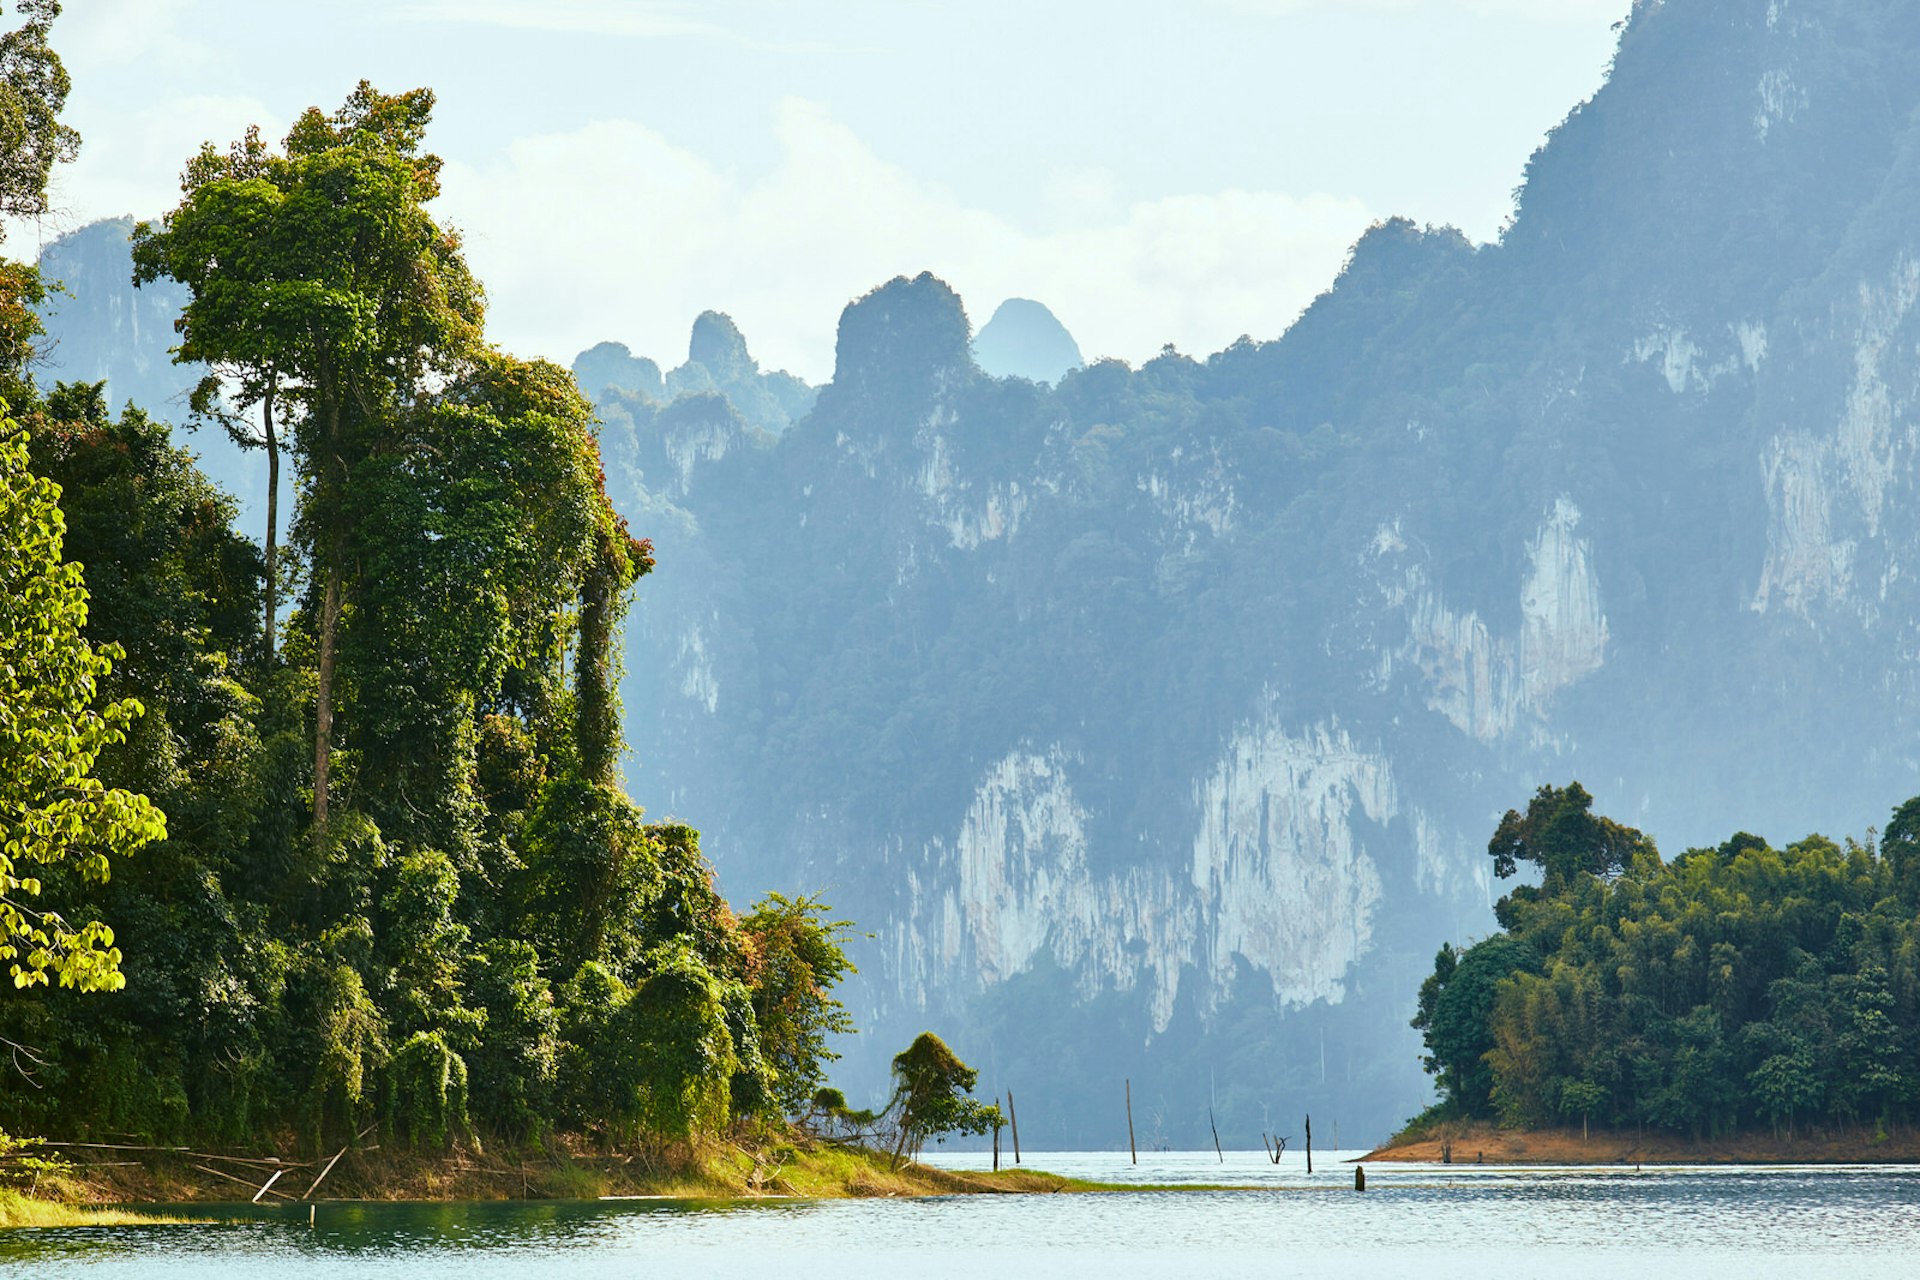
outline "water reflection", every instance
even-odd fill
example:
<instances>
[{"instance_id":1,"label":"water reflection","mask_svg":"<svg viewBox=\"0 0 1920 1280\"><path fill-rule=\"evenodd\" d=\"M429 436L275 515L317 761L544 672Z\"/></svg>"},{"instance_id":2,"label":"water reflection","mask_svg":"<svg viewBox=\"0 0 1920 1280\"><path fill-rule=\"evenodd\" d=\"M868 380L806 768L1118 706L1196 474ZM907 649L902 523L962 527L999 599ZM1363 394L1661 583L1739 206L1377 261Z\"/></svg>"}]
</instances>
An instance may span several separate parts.
<instances>
[{"instance_id":1,"label":"water reflection","mask_svg":"<svg viewBox=\"0 0 1920 1280\"><path fill-rule=\"evenodd\" d=\"M1241 1182L1248 1190L1128 1191L1100 1196L953 1197L926 1200L713 1202L656 1200L433 1204L322 1203L310 1228L306 1206L194 1206L221 1219L212 1225L0 1232L0 1272L45 1278L191 1275L202 1280L272 1275L276 1280L396 1274L481 1280L538 1273L557 1277L730 1275L750 1271L851 1280L894 1275L1047 1274L1117 1280L1131 1276L1244 1275L1281 1269L1289 1276L1418 1274L1423 1277L1509 1275L1618 1276L1624 1267L1655 1276L1683 1269L1690 1280L1751 1276L1759 1255L1804 1277L1904 1275L1920 1233L1920 1171L1900 1169L1516 1169L1485 1166L1369 1166L1368 1192L1353 1192L1350 1167L1316 1156L1316 1170L1214 1157L1162 1152L1136 1168L1107 1153L1029 1156L1028 1164L1074 1175L1159 1183Z\"/></svg>"}]
</instances>

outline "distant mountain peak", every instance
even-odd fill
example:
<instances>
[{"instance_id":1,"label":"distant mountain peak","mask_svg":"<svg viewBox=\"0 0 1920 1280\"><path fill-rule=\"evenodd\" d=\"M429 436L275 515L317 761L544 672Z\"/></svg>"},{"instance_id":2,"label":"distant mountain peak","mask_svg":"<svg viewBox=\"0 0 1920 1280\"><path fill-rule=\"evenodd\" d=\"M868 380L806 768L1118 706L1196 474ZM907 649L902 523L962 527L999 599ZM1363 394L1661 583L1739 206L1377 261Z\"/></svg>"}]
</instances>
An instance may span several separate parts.
<instances>
[{"instance_id":1,"label":"distant mountain peak","mask_svg":"<svg viewBox=\"0 0 1920 1280\"><path fill-rule=\"evenodd\" d=\"M627 344L606 340L579 354L573 363L573 371L577 382L584 394L595 400L601 399L610 388L620 388L641 394L650 400L660 400L666 395L662 373L655 360L634 356Z\"/></svg>"},{"instance_id":2,"label":"distant mountain peak","mask_svg":"<svg viewBox=\"0 0 1920 1280\"><path fill-rule=\"evenodd\" d=\"M897 277L846 306L838 326L834 385L860 393L890 388L912 390L924 386L946 371L973 368L969 323L960 296L947 284L927 271L913 278Z\"/></svg>"},{"instance_id":3,"label":"distant mountain peak","mask_svg":"<svg viewBox=\"0 0 1920 1280\"><path fill-rule=\"evenodd\" d=\"M750 354L745 338L731 317L723 312L708 310L701 313L694 322L689 341L689 362L704 366L719 384L758 372L757 363Z\"/></svg>"},{"instance_id":4,"label":"distant mountain peak","mask_svg":"<svg viewBox=\"0 0 1920 1280\"><path fill-rule=\"evenodd\" d=\"M1018 297L1004 300L974 339L972 349L975 360L985 372L996 377L1021 377L1037 382L1053 383L1084 364L1083 354L1069 331L1042 302Z\"/></svg>"}]
</instances>

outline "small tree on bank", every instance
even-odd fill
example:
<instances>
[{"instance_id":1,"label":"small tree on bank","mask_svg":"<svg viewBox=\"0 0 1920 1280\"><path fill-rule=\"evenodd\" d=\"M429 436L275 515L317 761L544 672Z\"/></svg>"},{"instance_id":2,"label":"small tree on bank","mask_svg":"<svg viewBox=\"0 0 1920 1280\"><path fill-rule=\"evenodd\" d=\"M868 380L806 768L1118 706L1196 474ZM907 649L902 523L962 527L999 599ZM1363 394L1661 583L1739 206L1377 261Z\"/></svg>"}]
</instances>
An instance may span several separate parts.
<instances>
[{"instance_id":1,"label":"small tree on bank","mask_svg":"<svg viewBox=\"0 0 1920 1280\"><path fill-rule=\"evenodd\" d=\"M895 1088L888 1110L897 1111L899 1130L893 1155L895 1167L904 1158L917 1157L926 1138L950 1133L984 1134L1002 1124L1000 1108L969 1096L979 1073L959 1059L936 1033L923 1032L891 1062Z\"/></svg>"}]
</instances>

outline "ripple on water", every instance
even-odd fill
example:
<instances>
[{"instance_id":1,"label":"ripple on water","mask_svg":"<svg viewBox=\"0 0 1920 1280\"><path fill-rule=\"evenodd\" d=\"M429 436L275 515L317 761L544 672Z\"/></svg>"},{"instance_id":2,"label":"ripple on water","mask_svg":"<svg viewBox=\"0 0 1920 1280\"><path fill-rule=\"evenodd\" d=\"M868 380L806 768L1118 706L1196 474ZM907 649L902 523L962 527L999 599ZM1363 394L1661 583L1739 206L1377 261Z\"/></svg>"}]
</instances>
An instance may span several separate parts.
<instances>
[{"instance_id":1,"label":"ripple on water","mask_svg":"<svg viewBox=\"0 0 1920 1280\"><path fill-rule=\"evenodd\" d=\"M218 1207L212 1225L15 1231L0 1239L0 1272L53 1280L69 1276L298 1280L393 1275L488 1280L538 1273L545 1278L710 1277L754 1273L836 1280L1028 1274L1110 1280L1150 1276L1457 1276L1652 1277L1684 1271L1687 1280L1752 1279L1755 1267L1791 1268L1796 1280L1910 1275L1920 1235L1920 1171L1878 1168L1504 1169L1480 1166L1370 1166L1368 1192L1354 1193L1349 1168L1322 1155L1312 1178L1292 1157L1276 1168L1257 1153L1233 1153L1225 1162L1191 1153L1155 1153L1137 1167L1108 1152L1029 1156L1028 1165L1084 1177L1163 1183L1237 1182L1249 1189L860 1201L699 1202L653 1201L450 1204L324 1204L309 1231L305 1208ZM964 1167L979 1158L948 1154L940 1163Z\"/></svg>"}]
</instances>

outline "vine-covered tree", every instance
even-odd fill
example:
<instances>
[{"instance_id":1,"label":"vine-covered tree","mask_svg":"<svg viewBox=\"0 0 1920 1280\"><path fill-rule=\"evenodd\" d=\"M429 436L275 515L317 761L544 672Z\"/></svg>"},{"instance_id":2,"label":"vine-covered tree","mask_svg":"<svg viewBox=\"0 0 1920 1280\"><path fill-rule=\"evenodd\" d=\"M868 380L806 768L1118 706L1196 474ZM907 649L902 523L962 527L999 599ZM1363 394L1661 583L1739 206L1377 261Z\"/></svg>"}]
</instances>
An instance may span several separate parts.
<instances>
[{"instance_id":1,"label":"vine-covered tree","mask_svg":"<svg viewBox=\"0 0 1920 1280\"><path fill-rule=\"evenodd\" d=\"M761 1053L773 1072L775 1098L785 1115L800 1115L811 1109L826 1078L826 1065L841 1055L830 1047L829 1037L854 1032L853 1018L830 993L846 974L857 972L843 949L852 923L832 919L829 907L816 896L790 897L770 892L741 923L750 949L754 988L753 1009Z\"/></svg>"},{"instance_id":2,"label":"vine-covered tree","mask_svg":"<svg viewBox=\"0 0 1920 1280\"><path fill-rule=\"evenodd\" d=\"M891 1061L895 1088L889 1107L899 1128L893 1155L896 1165L903 1157L917 1155L927 1138L950 1133L977 1134L989 1132L1003 1122L1000 1108L970 1096L979 1072L959 1059L938 1035L925 1031Z\"/></svg>"},{"instance_id":3,"label":"vine-covered tree","mask_svg":"<svg viewBox=\"0 0 1920 1280\"><path fill-rule=\"evenodd\" d=\"M326 841L331 795L340 619L359 580L353 542L365 507L355 490L358 470L392 444L403 418L430 398L431 383L466 372L480 348L482 294L460 255L459 237L437 225L423 207L438 194L439 158L420 150L435 98L428 89L386 96L364 81L331 116L311 107L296 121L279 156L266 153L252 134L223 159L209 148L187 169L182 201L158 230L144 224L135 231L136 278L174 277L194 295L182 317L182 358L206 360L241 371L240 400L297 405L293 439L303 497L298 535L313 569L316 648L312 827L317 848Z\"/></svg>"}]
</instances>

